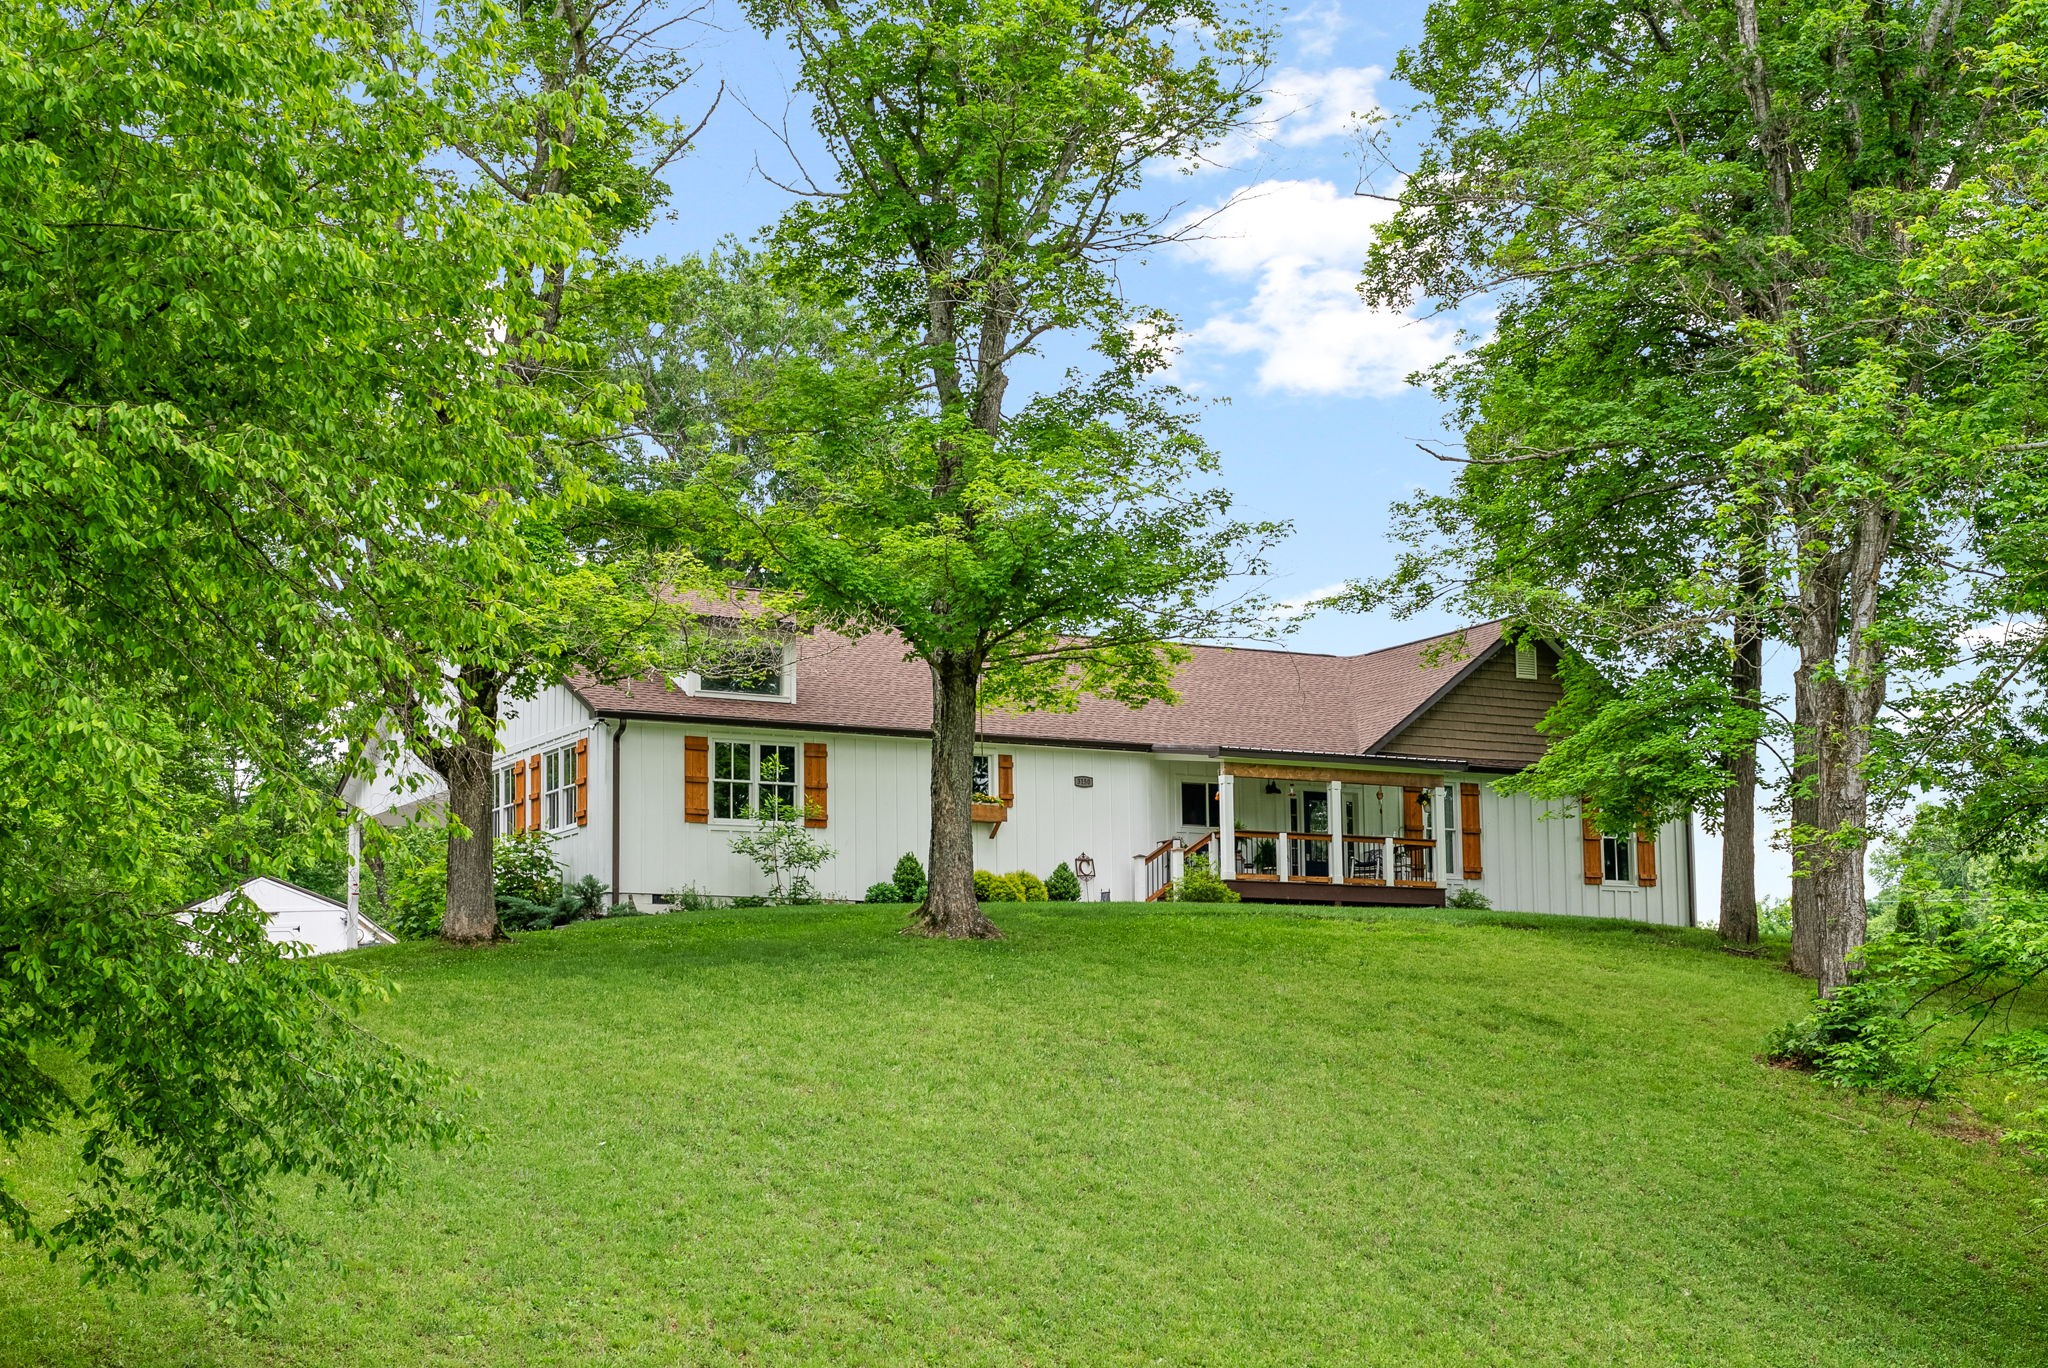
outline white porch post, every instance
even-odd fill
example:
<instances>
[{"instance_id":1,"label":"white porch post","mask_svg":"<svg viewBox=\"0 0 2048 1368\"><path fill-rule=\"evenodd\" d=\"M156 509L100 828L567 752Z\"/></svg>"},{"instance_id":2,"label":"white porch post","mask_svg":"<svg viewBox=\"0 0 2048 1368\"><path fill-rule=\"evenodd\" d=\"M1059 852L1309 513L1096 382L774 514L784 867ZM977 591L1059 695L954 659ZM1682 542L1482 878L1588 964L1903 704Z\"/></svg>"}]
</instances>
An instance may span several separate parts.
<instances>
[{"instance_id":1,"label":"white porch post","mask_svg":"<svg viewBox=\"0 0 2048 1368\"><path fill-rule=\"evenodd\" d=\"M1218 846L1214 863L1219 877L1226 879L1235 878L1235 818L1234 777L1225 768L1219 772L1218 789L1218 820L1220 829L1217 842Z\"/></svg>"},{"instance_id":2,"label":"white porch post","mask_svg":"<svg viewBox=\"0 0 2048 1368\"><path fill-rule=\"evenodd\" d=\"M1178 891L1184 877L1185 869L1185 844L1176 839L1168 854L1168 879Z\"/></svg>"},{"instance_id":3,"label":"white porch post","mask_svg":"<svg viewBox=\"0 0 2048 1368\"><path fill-rule=\"evenodd\" d=\"M1276 865L1277 877L1280 882L1290 881L1291 854L1291 832L1285 829L1291 825L1291 821L1283 821L1276 840Z\"/></svg>"},{"instance_id":4,"label":"white porch post","mask_svg":"<svg viewBox=\"0 0 2048 1368\"><path fill-rule=\"evenodd\" d=\"M1453 825L1456 813L1455 787L1447 782L1441 782L1438 791L1440 808L1436 824L1436 847L1434 861L1434 871L1438 887L1449 889L1451 881L1451 856L1456 833Z\"/></svg>"},{"instance_id":5,"label":"white porch post","mask_svg":"<svg viewBox=\"0 0 2048 1368\"><path fill-rule=\"evenodd\" d=\"M345 937L347 948L353 949L361 944L359 907L361 883L362 837L361 815L353 815L349 825L349 859L346 896Z\"/></svg>"},{"instance_id":6,"label":"white porch post","mask_svg":"<svg viewBox=\"0 0 2048 1368\"><path fill-rule=\"evenodd\" d=\"M1344 882L1345 837L1344 830L1343 785L1342 780L1333 780L1328 783L1328 824L1330 835L1330 844L1328 848L1328 864L1331 882L1336 885Z\"/></svg>"}]
</instances>

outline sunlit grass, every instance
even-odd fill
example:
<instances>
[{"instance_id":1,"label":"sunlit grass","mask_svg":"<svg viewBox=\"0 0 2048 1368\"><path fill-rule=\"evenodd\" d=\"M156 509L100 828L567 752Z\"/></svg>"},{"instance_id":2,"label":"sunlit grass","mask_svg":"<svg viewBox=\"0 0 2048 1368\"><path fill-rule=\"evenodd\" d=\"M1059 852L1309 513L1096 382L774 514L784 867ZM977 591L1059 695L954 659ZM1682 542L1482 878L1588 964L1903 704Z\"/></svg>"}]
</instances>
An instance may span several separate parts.
<instances>
[{"instance_id":1,"label":"sunlit grass","mask_svg":"<svg viewBox=\"0 0 2048 1368\"><path fill-rule=\"evenodd\" d=\"M296 1200L289 1218L313 1241L276 1321L254 1338L227 1333L170 1290L107 1300L78 1290L73 1269L0 1246L0 1365L732 1364L2034 1364L2048 1361L2048 1303L2025 1175L1992 1145L1969 1144L1753 1060L1768 1029L1803 1009L1802 986L1767 962L1719 954L1705 934L1532 918L1320 917L1241 907L1206 913L1041 905L1001 907L1005 942L947 945L893 935L903 910L862 907L683 914L573 927L478 953L408 945L364 956L403 988L374 1024L460 1073L493 1140L486 1150L409 1160L405 1190L364 1212Z\"/></svg>"}]
</instances>

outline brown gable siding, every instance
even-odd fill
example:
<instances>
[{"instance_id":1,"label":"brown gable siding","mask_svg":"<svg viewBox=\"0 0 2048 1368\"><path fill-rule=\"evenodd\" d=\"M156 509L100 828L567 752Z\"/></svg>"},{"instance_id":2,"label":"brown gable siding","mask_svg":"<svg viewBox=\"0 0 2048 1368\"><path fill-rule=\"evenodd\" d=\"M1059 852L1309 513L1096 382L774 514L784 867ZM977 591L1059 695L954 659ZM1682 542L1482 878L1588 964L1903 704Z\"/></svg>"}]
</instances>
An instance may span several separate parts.
<instances>
[{"instance_id":1,"label":"brown gable siding","mask_svg":"<svg viewBox=\"0 0 2048 1368\"><path fill-rule=\"evenodd\" d=\"M1491 767L1518 769L1539 759L1545 751L1545 738L1534 728L1563 694L1555 676L1557 657L1548 646L1538 646L1538 679L1516 679L1514 651L1505 648L1483 663L1412 723L1389 738L1381 747L1386 753L1460 759Z\"/></svg>"}]
</instances>

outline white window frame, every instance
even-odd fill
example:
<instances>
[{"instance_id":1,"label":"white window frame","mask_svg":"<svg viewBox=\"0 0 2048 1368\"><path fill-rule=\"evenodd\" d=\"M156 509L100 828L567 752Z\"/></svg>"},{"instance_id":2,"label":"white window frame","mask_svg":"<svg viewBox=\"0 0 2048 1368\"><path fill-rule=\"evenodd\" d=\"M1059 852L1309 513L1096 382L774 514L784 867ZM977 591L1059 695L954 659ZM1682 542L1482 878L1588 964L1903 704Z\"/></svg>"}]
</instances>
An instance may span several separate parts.
<instances>
[{"instance_id":1,"label":"white window frame","mask_svg":"<svg viewBox=\"0 0 2048 1368\"><path fill-rule=\"evenodd\" d=\"M763 790L784 790L784 801L800 812L803 804L802 748L798 742L773 739L711 738L709 762L709 819L712 824L743 827L758 825L758 818L751 815L763 802ZM788 778L769 781L762 776L763 752L788 752ZM733 755L745 755L745 774L725 774Z\"/></svg>"},{"instance_id":2,"label":"white window frame","mask_svg":"<svg viewBox=\"0 0 2048 1368\"><path fill-rule=\"evenodd\" d=\"M576 745L571 743L542 752L541 781L542 785L541 830L558 831L576 826Z\"/></svg>"},{"instance_id":3,"label":"white window frame","mask_svg":"<svg viewBox=\"0 0 2048 1368\"><path fill-rule=\"evenodd\" d=\"M679 683L686 696L734 700L793 704L796 700L796 652L794 643L782 642L779 647L782 656L778 679L778 692L772 693L725 690L705 687L703 672L692 670L681 676Z\"/></svg>"},{"instance_id":4,"label":"white window frame","mask_svg":"<svg viewBox=\"0 0 2048 1368\"><path fill-rule=\"evenodd\" d=\"M1636 839L1633 835L1618 837L1602 833L1602 881L1604 885L1628 888L1636 887L1637 862ZM1622 877L1609 873L1618 867L1625 867L1627 872Z\"/></svg>"},{"instance_id":5,"label":"white window frame","mask_svg":"<svg viewBox=\"0 0 2048 1368\"><path fill-rule=\"evenodd\" d=\"M1001 802L1001 796L997 789L997 761L995 756L978 751L972 756L972 789L974 793L986 795L992 801Z\"/></svg>"}]
</instances>

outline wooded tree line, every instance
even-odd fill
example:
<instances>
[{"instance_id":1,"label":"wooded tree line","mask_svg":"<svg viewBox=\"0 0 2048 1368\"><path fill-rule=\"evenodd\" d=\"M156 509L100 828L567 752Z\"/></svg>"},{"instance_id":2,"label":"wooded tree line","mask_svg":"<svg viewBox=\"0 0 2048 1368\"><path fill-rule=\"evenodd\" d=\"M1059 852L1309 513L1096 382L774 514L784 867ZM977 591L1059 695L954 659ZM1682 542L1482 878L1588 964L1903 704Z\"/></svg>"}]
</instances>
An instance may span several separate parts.
<instances>
[{"instance_id":1,"label":"wooded tree line","mask_svg":"<svg viewBox=\"0 0 2048 1368\"><path fill-rule=\"evenodd\" d=\"M1865 850L1889 812L1931 782L1965 795L2011 767L2032 775L2041 671L2043 464L2040 7L1952 0L1843 6L1739 0L1709 8L1674 4L1437 4L1398 73L1421 93L1422 145L1364 275L1368 299L1499 309L1478 344L1430 376L1463 434L1450 491L1407 504L1404 564L1352 597L1409 609L1446 601L1565 641L1588 667L1567 675L1571 696L1550 722L1561 743L1519 783L1540 795L1573 800L1615 832L1705 803L1725 833L1721 933L1737 943L1756 939L1752 825L1761 751L1775 758L1780 823L1794 856L1792 963L1830 994L1847 981L1866 931ZM1789 709L1765 695L1765 653L1783 648L1792 661Z\"/></svg>"}]
</instances>

